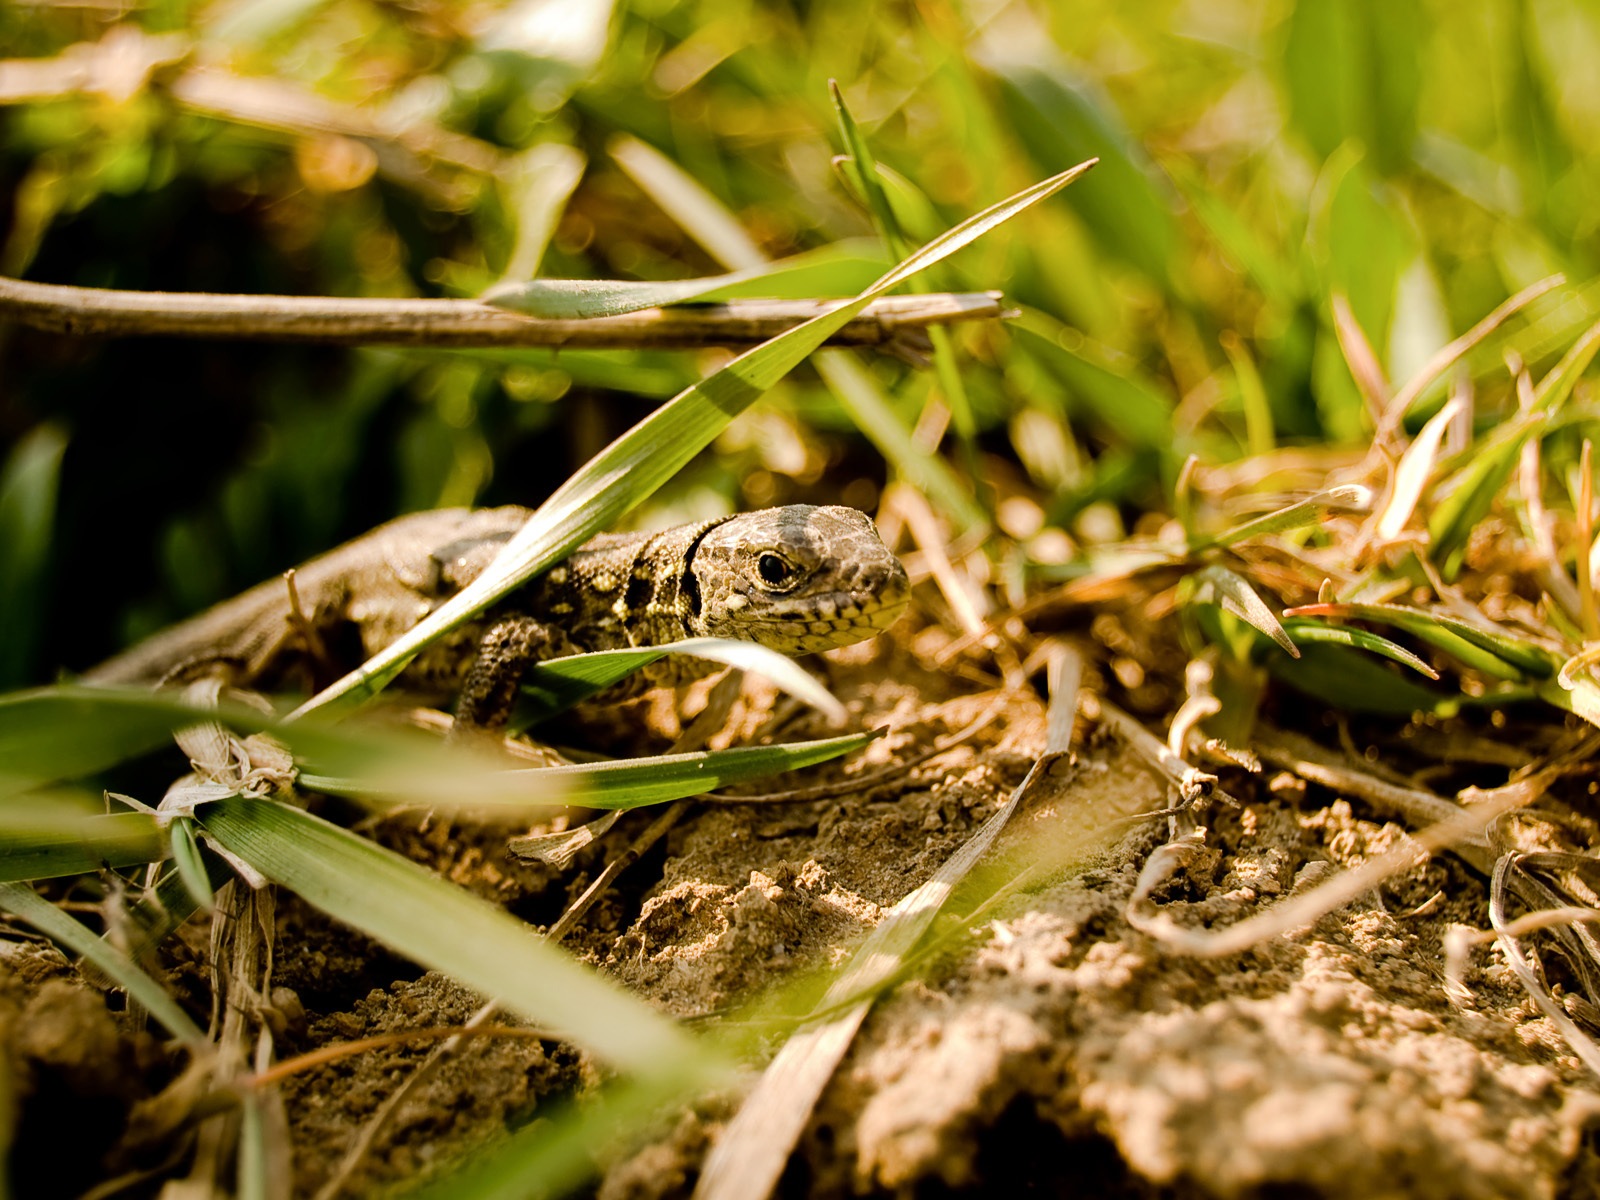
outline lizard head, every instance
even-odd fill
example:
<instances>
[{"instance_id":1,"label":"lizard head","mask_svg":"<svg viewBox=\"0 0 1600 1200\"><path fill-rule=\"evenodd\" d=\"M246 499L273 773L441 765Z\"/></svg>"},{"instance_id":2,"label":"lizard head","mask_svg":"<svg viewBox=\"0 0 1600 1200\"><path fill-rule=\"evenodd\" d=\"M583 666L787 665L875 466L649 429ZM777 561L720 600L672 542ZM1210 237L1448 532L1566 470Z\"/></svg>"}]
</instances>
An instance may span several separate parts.
<instances>
[{"instance_id":1,"label":"lizard head","mask_svg":"<svg viewBox=\"0 0 1600 1200\"><path fill-rule=\"evenodd\" d=\"M697 635L756 641L787 654L826 650L859 642L887 628L904 612L909 598L909 583L903 566L883 543L869 517L849 507L794 505L737 515L710 528L693 549L684 581L690 612L689 625Z\"/></svg>"}]
</instances>

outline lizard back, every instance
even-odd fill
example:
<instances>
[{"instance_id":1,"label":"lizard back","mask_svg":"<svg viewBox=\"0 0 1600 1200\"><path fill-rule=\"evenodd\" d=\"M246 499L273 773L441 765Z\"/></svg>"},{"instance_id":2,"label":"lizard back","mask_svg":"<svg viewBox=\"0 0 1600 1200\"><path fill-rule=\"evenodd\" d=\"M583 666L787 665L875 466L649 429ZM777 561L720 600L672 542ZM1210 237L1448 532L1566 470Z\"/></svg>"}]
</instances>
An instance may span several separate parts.
<instances>
[{"instance_id":1,"label":"lizard back","mask_svg":"<svg viewBox=\"0 0 1600 1200\"><path fill-rule=\"evenodd\" d=\"M484 632L510 615L531 618L544 630L535 657L660 644L698 635L750 640L791 655L851 644L885 629L904 609L910 592L903 567L881 542L869 518L852 508L796 505L719 518L656 532L601 535L584 544L566 560L422 651L400 678L407 689L434 700L457 693L473 667ZM482 510L449 509L404 516L309 562L294 573L298 613L285 579L267 581L116 656L82 676L89 683L154 685L220 672L236 685L265 690L324 684L388 645L476 578L533 513L509 506ZM700 660L669 657L638 673L628 691L687 682L717 668Z\"/></svg>"}]
</instances>

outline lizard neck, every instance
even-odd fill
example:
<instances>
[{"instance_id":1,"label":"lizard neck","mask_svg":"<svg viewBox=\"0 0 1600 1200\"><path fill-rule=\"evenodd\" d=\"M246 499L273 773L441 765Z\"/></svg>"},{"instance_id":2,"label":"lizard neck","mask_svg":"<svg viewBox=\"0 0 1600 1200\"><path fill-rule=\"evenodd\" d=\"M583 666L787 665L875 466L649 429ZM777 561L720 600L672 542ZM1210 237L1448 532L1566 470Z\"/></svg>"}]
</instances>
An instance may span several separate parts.
<instances>
[{"instance_id":1,"label":"lizard neck","mask_svg":"<svg viewBox=\"0 0 1600 1200\"><path fill-rule=\"evenodd\" d=\"M700 588L693 571L695 551L706 534L731 518L726 517L651 533L612 535L597 538L535 583L528 606L534 616L566 630L573 649L586 651L661 644L702 634Z\"/></svg>"}]
</instances>

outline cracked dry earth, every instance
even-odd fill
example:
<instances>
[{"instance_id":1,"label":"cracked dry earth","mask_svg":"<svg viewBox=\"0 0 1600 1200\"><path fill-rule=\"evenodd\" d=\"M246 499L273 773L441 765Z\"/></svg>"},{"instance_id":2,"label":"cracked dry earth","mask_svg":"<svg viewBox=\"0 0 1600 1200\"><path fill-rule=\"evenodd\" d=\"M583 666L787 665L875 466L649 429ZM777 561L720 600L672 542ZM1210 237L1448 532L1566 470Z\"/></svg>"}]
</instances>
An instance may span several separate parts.
<instances>
[{"instance_id":1,"label":"cracked dry earth","mask_svg":"<svg viewBox=\"0 0 1600 1200\"><path fill-rule=\"evenodd\" d=\"M1163 787L1119 740L1081 725L1073 767L1019 810L972 885L958 892L913 971L878 1003L812 1116L778 1191L790 1197L1008 1195L1108 1197L1584 1197L1600 1194L1600 1091L1491 947L1473 952L1467 1005L1452 1008L1444 992L1443 936L1453 923L1486 928L1486 881L1450 855L1438 855L1308 928L1218 961L1182 958L1131 928L1123 915L1143 862L1165 836L1164 819L1129 819L1169 803ZM939 867L1013 791L1044 746L1044 707L1032 694L1005 697L998 717L970 739L897 775L890 769L983 715L997 699L922 668L905 643L831 655L830 683L863 725L893 728L858 757L773 786L835 785L859 775L861 787L782 803L696 806L589 914L565 945L701 1033L749 1016L753 994L812 995L886 911ZM98 1175L110 1174L128 1108L162 1083L152 1041L112 1013L53 950L8 943L0 1009L21 1115L16 1150L27 1173L27 1134L67 1120L87 1126ZM1242 774L1223 781L1244 806L1209 810L1209 851L1155 896L1186 927L1223 927L1405 839L1407 831L1331 793L1278 777L1272 790ZM351 1179L348 1195L391 1194L600 1082L593 1062L554 1041L486 1038L472 1043L409 1102ZM277 905L277 982L305 1013L287 1020L278 1046L283 1057L342 1040L466 1020L477 1000L283 896ZM652 815L630 817L562 874L509 858L503 830L392 816L374 827L378 838L538 924L549 924ZM401 1044L304 1072L285 1084L297 1195L313 1196L364 1122L428 1048ZM738 1098L733 1091L661 1117L603 1165L593 1189L606 1199L685 1196ZM822 729L752 683L735 711L726 738L811 736ZM204 929L188 930L169 975L190 1006L205 1011Z\"/></svg>"}]
</instances>

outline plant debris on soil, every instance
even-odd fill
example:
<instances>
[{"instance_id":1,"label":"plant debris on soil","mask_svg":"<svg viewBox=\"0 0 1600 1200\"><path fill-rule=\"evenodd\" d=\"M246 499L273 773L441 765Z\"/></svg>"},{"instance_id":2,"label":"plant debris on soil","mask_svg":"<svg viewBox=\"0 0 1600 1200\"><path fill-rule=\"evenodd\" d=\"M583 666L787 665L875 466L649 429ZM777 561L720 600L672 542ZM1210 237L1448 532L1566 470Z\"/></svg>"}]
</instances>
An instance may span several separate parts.
<instances>
[{"instance_id":1,"label":"plant debris on soil","mask_svg":"<svg viewBox=\"0 0 1600 1200\"><path fill-rule=\"evenodd\" d=\"M907 978L881 998L823 1095L779 1188L787 1196L1071 1193L1086 1196L1560 1197L1600 1192L1600 1088L1494 946L1473 949L1463 979L1451 980L1446 959L1452 929L1490 927L1485 876L1452 854L1415 855L1414 866L1312 924L1223 959L1186 958L1129 924L1143 865L1168 834L1168 783L1109 728L1081 721L1072 767L1018 811L985 866L988 892L954 900ZM1007 799L1045 747L1045 705L1032 689L988 689L927 668L937 638L927 629L829 655L828 680L860 726L891 729L857 758L783 780L792 798L764 803L702 801L602 897L563 944L701 1033L762 1019L758 996L812 993L900 898L927 879ZM12 1159L17 1195L76 1195L101 1178L136 1177L174 1148L135 1136L167 1079L155 1042L50 948L7 942L0 1000L18 1128ZM1150 897L1185 929L1224 928L1408 841L1412 832L1362 802L1279 771L1222 770L1222 783L1239 804L1206 810L1204 847ZM342 1183L344 1195L384 1194L415 1183L599 1086L597 1064L555 1038L491 1032L464 1042L408 1097ZM385 1034L459 1029L480 1005L477 997L400 959L285 894L278 899L273 1002L281 1058ZM372 827L379 840L546 926L653 817L634 813L562 872L509 855L506 828L412 812L385 816ZM282 1087L297 1195L319 1195L371 1116L438 1044L441 1035L386 1042L290 1075ZM737 1088L662 1115L597 1164L600 1197L685 1197L737 1101ZM721 738L738 742L819 735L821 722L750 680ZM82 1151L66 1176L46 1171L29 1130L49 1128L70 1108ZM205 923L191 921L167 977L203 1009ZM1394 763L1402 740L1391 722L1338 729L1302 724L1326 745L1379 746ZM1564 958L1542 962L1558 992L1578 1001ZM994 719L930 759L926 749L993 711ZM673 733L671 709L657 704L652 720ZM1506 772L1463 761L1460 772Z\"/></svg>"}]
</instances>

